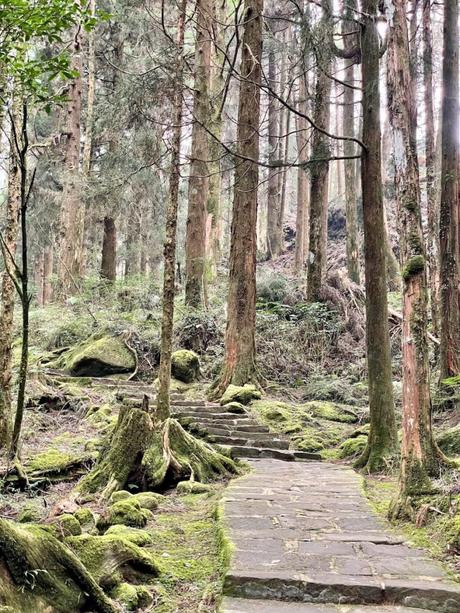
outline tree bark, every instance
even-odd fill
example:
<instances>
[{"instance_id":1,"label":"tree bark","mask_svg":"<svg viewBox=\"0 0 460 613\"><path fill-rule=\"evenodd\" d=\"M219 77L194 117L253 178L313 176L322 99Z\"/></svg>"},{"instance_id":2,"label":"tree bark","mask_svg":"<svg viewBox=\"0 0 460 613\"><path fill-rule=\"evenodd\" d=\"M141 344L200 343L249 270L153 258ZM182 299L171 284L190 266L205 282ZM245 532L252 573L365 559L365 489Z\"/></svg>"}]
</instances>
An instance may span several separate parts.
<instances>
[{"instance_id":1,"label":"tree bark","mask_svg":"<svg viewBox=\"0 0 460 613\"><path fill-rule=\"evenodd\" d=\"M190 159L190 171L188 197L188 213L186 231L186 271L185 304L193 308L203 307L205 262L206 256L206 232L207 210L209 183L208 166L209 151L208 142L208 134L206 128L209 118L209 103L212 19L213 13L211 0L196 0L196 40L192 139Z\"/></svg>"},{"instance_id":2,"label":"tree bark","mask_svg":"<svg viewBox=\"0 0 460 613\"><path fill-rule=\"evenodd\" d=\"M53 290L51 281L51 277L53 273L53 250L51 246L47 246L44 250L44 260L43 283L43 304L45 305L52 301L53 294Z\"/></svg>"},{"instance_id":3,"label":"tree bark","mask_svg":"<svg viewBox=\"0 0 460 613\"><path fill-rule=\"evenodd\" d=\"M310 210L309 233L308 273L307 296L309 301L320 301L320 295L326 263L327 239L328 189L330 145L327 137L315 129L312 137L311 160L309 164L310 174ZM314 124L325 130L329 130L330 115L331 80L329 76L332 65L332 55L326 44L323 50L316 50L318 66L315 97ZM324 2L322 21L325 28L330 28L331 11L329 2Z\"/></svg>"},{"instance_id":4,"label":"tree bark","mask_svg":"<svg viewBox=\"0 0 460 613\"><path fill-rule=\"evenodd\" d=\"M237 153L247 159L237 159L234 180L233 214L231 232L230 267L224 364L220 377L213 387L213 396L220 396L230 384L243 385L256 379L255 350L256 292L257 212L258 164L250 160L257 160L259 155L260 96L262 44L262 22L263 0L245 0L244 9L244 29L240 72L241 76L238 116L237 141Z\"/></svg>"},{"instance_id":5,"label":"tree bark","mask_svg":"<svg viewBox=\"0 0 460 613\"><path fill-rule=\"evenodd\" d=\"M298 277L304 274L306 254L308 252L308 243L305 238L306 233L308 233L309 204L308 175L305 167L299 166L297 169L297 196L296 219L295 267L295 271ZM307 124L305 118L296 114L297 162L307 161ZM305 83L306 75L302 73L299 83L299 88L297 106L305 115L307 105L306 98L307 93Z\"/></svg>"},{"instance_id":6,"label":"tree bark","mask_svg":"<svg viewBox=\"0 0 460 613\"><path fill-rule=\"evenodd\" d=\"M381 168L381 147L379 65L380 45L376 22L378 0L363 0L363 14L361 27L362 82L363 92L363 131L362 138L366 149L362 151L361 175L363 206L365 276L366 298L366 335L368 367L370 422L370 430L367 447L356 465L373 473L386 467L387 461L397 453L397 434L394 409L388 318L385 241Z\"/></svg>"},{"instance_id":7,"label":"tree bark","mask_svg":"<svg viewBox=\"0 0 460 613\"><path fill-rule=\"evenodd\" d=\"M429 475L435 473L438 466L436 448L432 437L427 327L428 296L427 292L426 259L422 223L416 136L417 123L415 82L412 74L405 4L404 0L393 0L386 8L389 24L388 65L388 101L390 122L392 126L396 192L398 207L398 225L400 229L400 237L403 290L402 366L403 372L403 430L401 454L400 499L424 493L426 488L431 489Z\"/></svg>"},{"instance_id":8,"label":"tree bark","mask_svg":"<svg viewBox=\"0 0 460 613\"><path fill-rule=\"evenodd\" d=\"M80 275L82 268L84 225L84 209L81 197L81 189L79 173L80 153L81 126L82 80L81 35L79 27L74 33L73 44L72 69L78 71L78 76L71 81L68 97L67 115L64 152L64 162L65 172L64 185L60 215L60 247L58 271L58 276L60 292L62 299L75 292L75 279Z\"/></svg>"},{"instance_id":9,"label":"tree bark","mask_svg":"<svg viewBox=\"0 0 460 613\"><path fill-rule=\"evenodd\" d=\"M105 216L104 221L101 269L101 277L111 282L116 281L116 253L117 249L116 228L114 218Z\"/></svg>"},{"instance_id":10,"label":"tree bark","mask_svg":"<svg viewBox=\"0 0 460 613\"><path fill-rule=\"evenodd\" d=\"M160 420L165 421L170 416L170 386L175 287L176 249L177 218L180 178L180 151L183 113L182 96L184 65L184 41L187 0L182 0L180 5L177 32L176 83L172 106L173 110L171 153L171 167L169 183L169 195L166 213L166 232L164 250L163 292L160 357L158 398L157 403L157 415Z\"/></svg>"},{"instance_id":11,"label":"tree bark","mask_svg":"<svg viewBox=\"0 0 460 613\"><path fill-rule=\"evenodd\" d=\"M356 187L357 177L355 173L355 160L351 159L344 159L345 187L346 231L346 252L348 276L355 283L360 283L358 235L357 210L357 192ZM343 110L343 128L347 136L355 137L354 99L355 73L355 59L345 59ZM348 50L357 44L357 37L352 35L356 27L354 22L356 6L356 0L348 0L344 12L343 32L344 36L344 48ZM343 148L344 157L356 155L356 145L351 141L344 141Z\"/></svg>"},{"instance_id":12,"label":"tree bark","mask_svg":"<svg viewBox=\"0 0 460 613\"><path fill-rule=\"evenodd\" d=\"M442 118L442 155L440 221L440 287L441 309L441 342L440 347L441 379L460 374L460 260L459 237L460 224L459 201L459 145L458 141L459 127L459 60L458 49L459 43L458 16L459 0L451 0L444 3L444 40Z\"/></svg>"},{"instance_id":13,"label":"tree bark","mask_svg":"<svg viewBox=\"0 0 460 613\"><path fill-rule=\"evenodd\" d=\"M280 192L279 169L271 166L268 171L267 227L267 237L268 257L271 259L278 257L282 252L281 204ZM269 164L274 164L278 157L279 125L279 117L280 111L278 107L276 98L273 94L269 94L268 109L268 158ZM278 88L276 76L276 61L275 52L273 48L274 41L267 41L271 46L268 53L268 82L270 89L276 92Z\"/></svg>"},{"instance_id":14,"label":"tree bark","mask_svg":"<svg viewBox=\"0 0 460 613\"><path fill-rule=\"evenodd\" d=\"M431 3L426 1L423 4L423 64L424 88L425 136L426 175L427 223L427 254L430 288L432 326L434 335L439 336L439 278L438 261L439 255L438 214L436 182L436 156L433 99L433 58L431 16Z\"/></svg>"},{"instance_id":15,"label":"tree bark","mask_svg":"<svg viewBox=\"0 0 460 613\"><path fill-rule=\"evenodd\" d=\"M13 263L15 259L18 233L18 218L20 207L20 184L21 180L18 156L14 144L12 144L9 157L8 180L8 194L6 206L5 228L3 232L4 247L3 251L5 268L2 276L1 295L0 344L0 448L8 446L11 437L12 421L11 383L12 377L12 352L13 324L15 297L15 288L11 277L7 270L14 275L14 268ZM16 121L15 103L13 101L13 120Z\"/></svg>"}]
</instances>

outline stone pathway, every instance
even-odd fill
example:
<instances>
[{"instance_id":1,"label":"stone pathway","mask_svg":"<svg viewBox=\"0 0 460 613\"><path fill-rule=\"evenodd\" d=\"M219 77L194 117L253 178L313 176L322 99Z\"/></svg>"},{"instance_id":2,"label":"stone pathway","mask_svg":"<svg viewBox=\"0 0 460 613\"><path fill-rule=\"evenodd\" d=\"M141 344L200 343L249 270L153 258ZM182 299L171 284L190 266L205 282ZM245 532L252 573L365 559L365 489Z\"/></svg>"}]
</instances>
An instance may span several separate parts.
<instances>
[{"instance_id":1,"label":"stone pathway","mask_svg":"<svg viewBox=\"0 0 460 613\"><path fill-rule=\"evenodd\" d=\"M361 490L361 478L351 468L320 462L285 462L272 459L250 460L253 472L232 482L228 488L224 500L224 516L229 535L235 547L230 568L225 581L222 613L398 613L430 611L445 613L460 613L460 586L447 578L443 568L420 550L410 548L399 538L391 533L383 520L374 514Z\"/></svg>"}]
</instances>

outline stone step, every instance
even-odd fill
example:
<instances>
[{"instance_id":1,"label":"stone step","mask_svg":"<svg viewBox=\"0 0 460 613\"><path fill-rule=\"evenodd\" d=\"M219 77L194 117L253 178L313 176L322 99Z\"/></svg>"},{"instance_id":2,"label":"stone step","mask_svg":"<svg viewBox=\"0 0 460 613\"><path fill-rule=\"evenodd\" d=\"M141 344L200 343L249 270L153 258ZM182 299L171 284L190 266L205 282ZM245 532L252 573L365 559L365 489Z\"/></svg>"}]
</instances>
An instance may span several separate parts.
<instances>
[{"instance_id":1,"label":"stone step","mask_svg":"<svg viewBox=\"0 0 460 613\"><path fill-rule=\"evenodd\" d=\"M396 605L346 605L345 609L343 605L303 603L295 602L284 602L276 600L269 601L226 597L221 604L220 612L223 613L344 613L344 610L348 613L431 613L426 609L412 608Z\"/></svg>"},{"instance_id":2,"label":"stone step","mask_svg":"<svg viewBox=\"0 0 460 613\"><path fill-rule=\"evenodd\" d=\"M226 408L219 405L209 404L205 404L197 406L185 403L171 402L171 408L178 412L184 412L203 413L222 414L220 413L228 414L229 412ZM235 415L233 412L230 414Z\"/></svg>"},{"instance_id":3,"label":"stone step","mask_svg":"<svg viewBox=\"0 0 460 613\"><path fill-rule=\"evenodd\" d=\"M210 422L216 423L221 420L223 420L227 423L235 422L239 423L248 419L248 416L244 415L241 415L237 418L235 418L235 414L226 412L217 413L209 411L210 412L199 410L200 411L181 410L177 411L174 406L171 411L176 415L182 417L187 417L196 418L197 421L208 420L208 424Z\"/></svg>"},{"instance_id":4,"label":"stone step","mask_svg":"<svg viewBox=\"0 0 460 613\"><path fill-rule=\"evenodd\" d=\"M296 450L292 450L292 452L297 460L315 460L320 461L323 459L320 453L312 452L308 452Z\"/></svg>"},{"instance_id":5,"label":"stone step","mask_svg":"<svg viewBox=\"0 0 460 613\"><path fill-rule=\"evenodd\" d=\"M269 433L268 427L260 426L247 426L246 429L243 425L237 429L220 425L218 426L213 426L205 427L206 432L211 435L226 436L236 436L236 437L244 435L254 434L258 435L261 434L265 435Z\"/></svg>"},{"instance_id":6,"label":"stone step","mask_svg":"<svg viewBox=\"0 0 460 613\"><path fill-rule=\"evenodd\" d=\"M230 454L231 458L268 458L287 461L294 462L296 458L292 452L288 450L269 448L254 447L237 445L230 446L226 445L222 445Z\"/></svg>"},{"instance_id":7,"label":"stone step","mask_svg":"<svg viewBox=\"0 0 460 613\"><path fill-rule=\"evenodd\" d=\"M260 439L245 437L221 436L211 435L206 438L211 442L215 444L233 446L242 446L266 448L277 449L289 449L289 441L283 440L278 440L267 437Z\"/></svg>"},{"instance_id":8,"label":"stone step","mask_svg":"<svg viewBox=\"0 0 460 613\"><path fill-rule=\"evenodd\" d=\"M274 570L238 571L232 570L226 574L223 594L240 598L305 602L306 601L320 602L341 603L360 605L405 605L410 603L411 607L454 613L460 610L460 588L452 583L429 580L386 579L381 581L379 577L350 575L342 575L334 573L317 573L313 576L300 572Z\"/></svg>"},{"instance_id":9,"label":"stone step","mask_svg":"<svg viewBox=\"0 0 460 613\"><path fill-rule=\"evenodd\" d=\"M220 430L214 434L222 433L224 435L233 430L237 430L240 432L252 432L267 433L269 430L264 427L252 422L248 420L244 423L236 425L228 424L227 421L223 422L217 422L213 420L195 420L189 417L184 419L184 423L188 422L189 427L195 427L210 432L210 429ZM181 420L180 416L178 420Z\"/></svg>"}]
</instances>

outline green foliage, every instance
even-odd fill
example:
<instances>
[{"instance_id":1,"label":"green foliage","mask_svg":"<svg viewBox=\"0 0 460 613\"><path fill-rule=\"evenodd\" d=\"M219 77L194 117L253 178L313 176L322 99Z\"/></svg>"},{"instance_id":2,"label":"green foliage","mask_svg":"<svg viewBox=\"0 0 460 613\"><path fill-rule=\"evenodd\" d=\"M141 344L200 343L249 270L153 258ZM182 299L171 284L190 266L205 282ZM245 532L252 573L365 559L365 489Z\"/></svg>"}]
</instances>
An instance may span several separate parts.
<instances>
[{"instance_id":1,"label":"green foliage","mask_svg":"<svg viewBox=\"0 0 460 613\"><path fill-rule=\"evenodd\" d=\"M449 456L460 456L460 425L458 425L445 431L437 438L438 445L443 452Z\"/></svg>"},{"instance_id":2,"label":"green foliage","mask_svg":"<svg viewBox=\"0 0 460 613\"><path fill-rule=\"evenodd\" d=\"M214 345L222 340L222 336L215 316L207 311L194 311L185 315L177 323L175 329L176 344L181 347L191 350L199 354L205 353L208 349L210 345Z\"/></svg>"},{"instance_id":3,"label":"green foliage","mask_svg":"<svg viewBox=\"0 0 460 613\"><path fill-rule=\"evenodd\" d=\"M266 274L260 276L257 281L257 297L259 302L263 304L264 303L283 302L289 291L289 283L287 278L280 274Z\"/></svg>"}]
</instances>

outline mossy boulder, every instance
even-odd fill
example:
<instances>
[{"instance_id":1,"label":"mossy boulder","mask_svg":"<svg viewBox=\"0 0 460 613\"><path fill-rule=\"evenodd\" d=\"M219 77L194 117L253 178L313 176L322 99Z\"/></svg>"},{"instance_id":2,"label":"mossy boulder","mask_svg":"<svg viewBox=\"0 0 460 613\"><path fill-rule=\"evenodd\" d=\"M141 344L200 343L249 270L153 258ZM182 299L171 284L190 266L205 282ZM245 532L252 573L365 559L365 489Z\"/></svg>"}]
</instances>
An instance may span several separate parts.
<instances>
[{"instance_id":1,"label":"mossy boulder","mask_svg":"<svg viewBox=\"0 0 460 613\"><path fill-rule=\"evenodd\" d=\"M61 515L57 517L52 519L52 524L56 529L55 533L58 538L64 538L70 536L77 536L82 534L82 528L80 523L74 515L66 513Z\"/></svg>"},{"instance_id":2,"label":"mossy boulder","mask_svg":"<svg viewBox=\"0 0 460 613\"><path fill-rule=\"evenodd\" d=\"M152 513L147 509L141 507L140 503L132 497L114 503L102 514L98 521L97 526L99 529L103 529L115 524L121 524L127 526L142 528L146 525L148 520L152 517Z\"/></svg>"},{"instance_id":3,"label":"mossy boulder","mask_svg":"<svg viewBox=\"0 0 460 613\"><path fill-rule=\"evenodd\" d=\"M198 494L209 493L214 490L213 486L203 483L192 481L182 481L177 484L177 492L181 494Z\"/></svg>"},{"instance_id":4,"label":"mossy boulder","mask_svg":"<svg viewBox=\"0 0 460 613\"><path fill-rule=\"evenodd\" d=\"M132 493L126 490L120 490L112 493L110 500L113 504L114 503L134 497Z\"/></svg>"},{"instance_id":5,"label":"mossy boulder","mask_svg":"<svg viewBox=\"0 0 460 613\"><path fill-rule=\"evenodd\" d=\"M110 498L111 502L114 503L126 500L137 503L143 508L153 511L157 509L160 503L164 500L164 496L158 493L152 492L141 492L134 494L125 490L120 490L113 493Z\"/></svg>"},{"instance_id":6,"label":"mossy boulder","mask_svg":"<svg viewBox=\"0 0 460 613\"><path fill-rule=\"evenodd\" d=\"M133 372L136 367L136 359L134 354L128 347L121 336L96 335L64 352L49 365L66 370L71 376L80 377L99 377Z\"/></svg>"},{"instance_id":7,"label":"mossy boulder","mask_svg":"<svg viewBox=\"0 0 460 613\"><path fill-rule=\"evenodd\" d=\"M123 538L141 547L148 545L153 543L153 539L148 531L123 525L112 525L105 533L105 535L118 536Z\"/></svg>"},{"instance_id":8,"label":"mossy boulder","mask_svg":"<svg viewBox=\"0 0 460 613\"><path fill-rule=\"evenodd\" d=\"M83 535L68 538L66 542L76 554L100 586L110 590L124 581L146 581L158 575L158 568L152 555L126 538L113 534L106 534L102 536Z\"/></svg>"},{"instance_id":9,"label":"mossy boulder","mask_svg":"<svg viewBox=\"0 0 460 613\"><path fill-rule=\"evenodd\" d=\"M339 458L345 458L354 457L362 454L367 445L368 437L364 435L360 435L353 438L346 439L344 442L342 442L339 448Z\"/></svg>"},{"instance_id":10,"label":"mossy boulder","mask_svg":"<svg viewBox=\"0 0 460 613\"><path fill-rule=\"evenodd\" d=\"M255 385L247 384L243 386L229 385L220 400L220 405L226 405L233 402L237 402L247 406L251 401L261 399L262 395Z\"/></svg>"},{"instance_id":11,"label":"mossy boulder","mask_svg":"<svg viewBox=\"0 0 460 613\"><path fill-rule=\"evenodd\" d=\"M144 586L134 585L127 583L122 583L113 589L111 593L111 597L119 602L123 606L123 610L130 611L147 608L152 602L153 598L148 589Z\"/></svg>"},{"instance_id":12,"label":"mossy boulder","mask_svg":"<svg viewBox=\"0 0 460 613\"><path fill-rule=\"evenodd\" d=\"M449 429L444 432L438 437L437 442L442 451L446 454L451 456L455 456L460 455L460 424L454 427Z\"/></svg>"},{"instance_id":13,"label":"mossy boulder","mask_svg":"<svg viewBox=\"0 0 460 613\"><path fill-rule=\"evenodd\" d=\"M312 401L302 405L305 409L307 411L317 418L332 421L343 423L355 423L359 421L358 415L348 407L328 402L322 402Z\"/></svg>"},{"instance_id":14,"label":"mossy boulder","mask_svg":"<svg viewBox=\"0 0 460 613\"><path fill-rule=\"evenodd\" d=\"M94 454L91 453L77 454L61 451L58 449L51 448L32 457L25 462L25 469L30 480L45 477L55 480L57 480L71 476L77 476L83 473L87 467L94 459Z\"/></svg>"},{"instance_id":15,"label":"mossy boulder","mask_svg":"<svg viewBox=\"0 0 460 613\"><path fill-rule=\"evenodd\" d=\"M227 412L237 414L244 414L246 411L245 406L240 402L235 401L227 403L224 407Z\"/></svg>"},{"instance_id":16,"label":"mossy boulder","mask_svg":"<svg viewBox=\"0 0 460 613\"><path fill-rule=\"evenodd\" d=\"M193 351L182 349L172 353L171 370L172 376L179 381L189 384L197 380L200 375L200 363L198 355Z\"/></svg>"},{"instance_id":17,"label":"mossy boulder","mask_svg":"<svg viewBox=\"0 0 460 613\"><path fill-rule=\"evenodd\" d=\"M26 526L0 519L0 607L23 613L76 612L91 610L100 613L116 613L116 608L107 597L79 558L64 544L58 541L52 534L38 526Z\"/></svg>"},{"instance_id":18,"label":"mossy boulder","mask_svg":"<svg viewBox=\"0 0 460 613\"><path fill-rule=\"evenodd\" d=\"M82 508L77 509L73 514L79 523L83 532L87 532L89 533L94 531L96 527L96 522L97 520L95 514L88 508L80 507Z\"/></svg>"}]
</instances>

